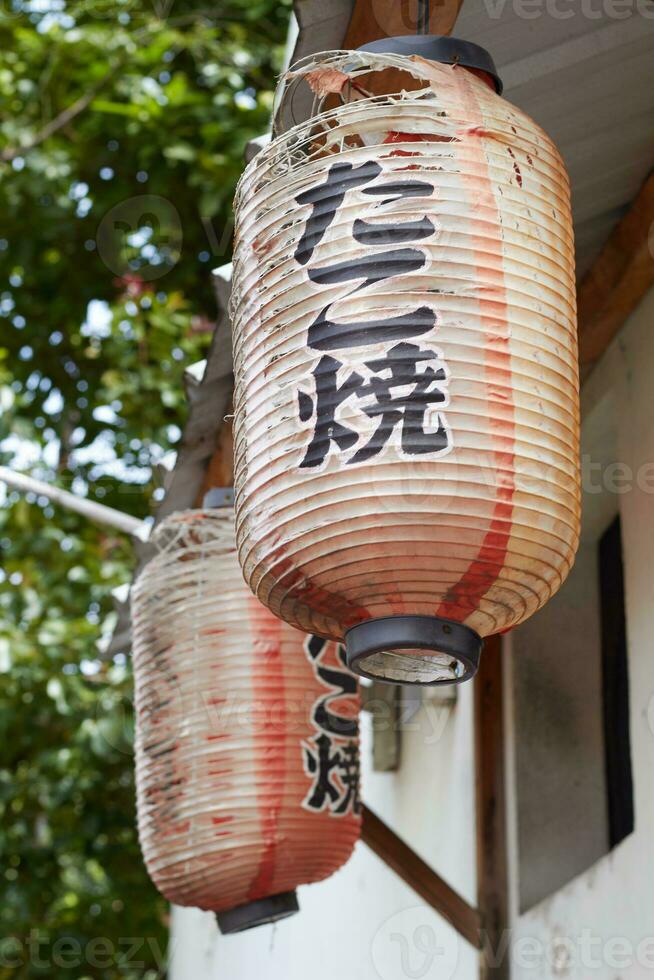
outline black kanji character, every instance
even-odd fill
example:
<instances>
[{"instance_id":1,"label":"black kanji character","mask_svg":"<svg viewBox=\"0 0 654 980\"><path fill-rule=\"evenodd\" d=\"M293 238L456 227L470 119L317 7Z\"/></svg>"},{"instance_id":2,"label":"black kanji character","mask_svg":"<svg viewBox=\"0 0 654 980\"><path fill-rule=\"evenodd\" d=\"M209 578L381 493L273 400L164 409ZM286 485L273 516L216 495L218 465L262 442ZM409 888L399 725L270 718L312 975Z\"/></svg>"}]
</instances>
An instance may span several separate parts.
<instances>
[{"instance_id":1,"label":"black kanji character","mask_svg":"<svg viewBox=\"0 0 654 980\"><path fill-rule=\"evenodd\" d=\"M338 370L342 366L341 362L325 354L312 372L315 379L316 395L316 422L312 439L300 464L302 468L320 466L327 457L332 440L342 451L351 448L358 440L358 435L351 429L336 421L335 414L337 407L356 391L363 381L362 377L353 372L339 389L337 381ZM299 406L301 418L305 421L312 416L307 415L309 396L300 392Z\"/></svg>"},{"instance_id":2,"label":"black kanji character","mask_svg":"<svg viewBox=\"0 0 654 980\"><path fill-rule=\"evenodd\" d=\"M324 183L308 189L294 199L301 205L312 204L312 212L307 221L302 235L297 245L294 257L302 266L307 263L332 222L338 209L343 203L346 193L368 183L376 178L381 171L381 166L373 161L366 161L356 168L350 162L339 162L330 167Z\"/></svg>"},{"instance_id":3,"label":"black kanji character","mask_svg":"<svg viewBox=\"0 0 654 980\"><path fill-rule=\"evenodd\" d=\"M425 432L425 413L431 404L443 404L446 400L446 395L439 383L447 380L444 368L439 366L436 370L429 366L420 374L416 368L420 362L437 358L437 354L430 350L422 351L416 344L401 343L390 349L385 357L365 362L369 369L378 374L386 370L391 374L388 378L374 377L367 383L358 387L357 396L373 395L375 400L372 405L361 407L370 418L380 418L379 425L367 444L355 453L348 463L364 462L382 451L398 422L402 424L401 443L403 452L410 455L428 454L441 451L448 447L448 434L439 415L437 430L433 432ZM392 390L411 386L411 391L405 394L394 395Z\"/></svg>"},{"instance_id":4,"label":"black kanji character","mask_svg":"<svg viewBox=\"0 0 654 980\"><path fill-rule=\"evenodd\" d=\"M425 255L420 249L405 248L386 252L369 254L309 270L308 275L310 280L320 285L331 285L363 279L353 292L384 280L420 270L426 263Z\"/></svg>"},{"instance_id":5,"label":"black kanji character","mask_svg":"<svg viewBox=\"0 0 654 980\"><path fill-rule=\"evenodd\" d=\"M432 195L434 190L434 185L424 181L408 179L383 182L372 187L363 189L362 193L369 196L383 197L382 206L404 198L413 197L428 197Z\"/></svg>"},{"instance_id":6,"label":"black kanji character","mask_svg":"<svg viewBox=\"0 0 654 980\"><path fill-rule=\"evenodd\" d=\"M340 800L341 793L339 787L333 783L331 775L333 771L338 769L342 762L341 755L338 750L332 753L332 743L330 737L324 734L320 734L313 739L314 748L305 745L305 771L315 779L311 791L304 802L307 807L321 811L326 805L330 808Z\"/></svg>"},{"instance_id":7,"label":"black kanji character","mask_svg":"<svg viewBox=\"0 0 654 980\"><path fill-rule=\"evenodd\" d=\"M360 777L358 748L355 743L349 742L341 748L333 749L332 740L326 735L322 734L315 737L312 745L304 745L306 773L313 777L313 784L310 792L304 801L304 805L314 810L321 811L326 808L336 815L343 815L351 809L353 813L360 813L359 785ZM333 782L333 776L338 778L338 783Z\"/></svg>"},{"instance_id":8,"label":"black kanji character","mask_svg":"<svg viewBox=\"0 0 654 980\"><path fill-rule=\"evenodd\" d=\"M399 244L405 242L417 241L432 236L436 229L430 218L425 217L419 220L403 222L395 222L391 224L369 222L361 219L355 219L353 226L353 238L361 244L376 245Z\"/></svg>"},{"instance_id":9,"label":"black kanji character","mask_svg":"<svg viewBox=\"0 0 654 980\"><path fill-rule=\"evenodd\" d=\"M381 173L382 167L375 161L366 161L357 167L349 162L339 162L330 167L324 183L308 189L297 196L295 200L301 205L312 204L312 210L294 254L295 259L302 265L306 265L332 222L348 191L363 187L363 193L372 196L382 197L381 206L409 197L430 197L435 187L427 182L408 179L383 183L371 188L364 187ZM434 230L432 223L426 218L421 221L381 226L375 226L359 219L355 223L355 239L361 241L367 240L371 243L385 244L416 240L429 236Z\"/></svg>"},{"instance_id":10,"label":"black kanji character","mask_svg":"<svg viewBox=\"0 0 654 980\"><path fill-rule=\"evenodd\" d=\"M382 342L389 342L422 336L436 326L436 313L429 307L423 306L404 314L391 318L348 322L338 322L328 317L330 307L326 306L320 313L314 322L310 325L307 338L308 346L318 351L329 351L367 345Z\"/></svg>"},{"instance_id":11,"label":"black kanji character","mask_svg":"<svg viewBox=\"0 0 654 980\"><path fill-rule=\"evenodd\" d=\"M328 318L331 302L318 315L308 332L308 345L317 350L332 350L384 341L406 340L424 334L434 327L436 320L434 311L425 306L403 315L386 319L342 324ZM301 204L312 204L313 208L296 249L295 258L302 264L306 264L332 222L348 191L373 181L381 172L381 167L373 161L368 161L355 168L351 163L337 163L330 168L325 182L300 194L296 199ZM423 250L407 247L383 251L335 262L308 270L309 279L316 284L325 286L359 281L353 291L357 291L388 279L419 271L427 264ZM428 217L417 220L378 224L355 218L352 231L353 238L362 244L382 246L407 243L431 236L436 228ZM364 189L365 193L384 197L381 207L405 197L425 196L433 192L433 184L406 179L395 181Z\"/></svg>"},{"instance_id":12,"label":"black kanji character","mask_svg":"<svg viewBox=\"0 0 654 980\"><path fill-rule=\"evenodd\" d=\"M314 663L314 668L318 677L324 684L332 689L319 698L314 705L311 718L317 728L328 734L344 737L355 737L358 733L358 719L339 714L332 705L342 697L356 695L357 689L356 680L347 667L345 649L339 645L338 658L342 669L321 664L320 659L329 641L323 638L311 636L306 645L306 649Z\"/></svg>"},{"instance_id":13,"label":"black kanji character","mask_svg":"<svg viewBox=\"0 0 654 980\"><path fill-rule=\"evenodd\" d=\"M378 375L388 371L388 377L373 377L367 382L355 371L338 387L337 375L341 362L327 355L322 357L313 373L316 380L315 425L313 436L300 466L305 468L321 466L328 454L333 440L341 451L352 448L358 440L356 432L336 421L336 412L339 406L352 397L356 397L360 408L370 419L379 418L379 424L369 441L348 460L347 464L364 462L380 453L389 440L395 427L401 423L401 448L407 455L416 455L439 452L447 448L449 437L440 415L437 430L430 432L425 431L425 415L429 405L446 403L446 395L441 385L447 378L444 367L428 367L420 374L417 365L424 361L437 359L437 353L431 350L422 351L416 344L400 343L389 350L385 357L365 362L366 368ZM310 397L301 392L300 413L305 422L312 416L309 410ZM394 390L408 387L410 391L396 394Z\"/></svg>"},{"instance_id":14,"label":"black kanji character","mask_svg":"<svg viewBox=\"0 0 654 980\"><path fill-rule=\"evenodd\" d=\"M360 813L360 803L359 794L360 776L359 753L356 745L349 741L340 751L340 763L338 772L340 780L343 786L344 793L339 804L335 809L335 813L340 815L345 814L350 808L354 814Z\"/></svg>"}]
</instances>

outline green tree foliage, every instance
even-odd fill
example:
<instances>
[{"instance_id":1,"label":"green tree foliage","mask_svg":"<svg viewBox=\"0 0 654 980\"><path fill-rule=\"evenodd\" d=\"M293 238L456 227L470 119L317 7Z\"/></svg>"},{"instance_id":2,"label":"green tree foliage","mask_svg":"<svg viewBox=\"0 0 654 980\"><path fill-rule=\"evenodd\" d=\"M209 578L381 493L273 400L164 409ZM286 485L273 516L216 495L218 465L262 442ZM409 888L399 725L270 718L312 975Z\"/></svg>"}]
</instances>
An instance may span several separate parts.
<instances>
[{"instance_id":1,"label":"green tree foliage","mask_svg":"<svg viewBox=\"0 0 654 980\"><path fill-rule=\"evenodd\" d=\"M5 0L0 7L0 460L139 517L148 518L158 497L157 466L175 447L184 419L183 369L205 352L215 315L209 271L228 259L231 246L231 200L247 140L267 130L275 78L281 67L290 0L222 0L212 5L175 0ZM0 514L0 977L158 977L166 947L166 906L147 879L136 838L131 746L131 668L124 654L108 659L99 652L113 625L111 590L130 580L134 556L129 542L37 499L9 493ZM130 936L145 941L129 948Z\"/></svg>"}]
</instances>

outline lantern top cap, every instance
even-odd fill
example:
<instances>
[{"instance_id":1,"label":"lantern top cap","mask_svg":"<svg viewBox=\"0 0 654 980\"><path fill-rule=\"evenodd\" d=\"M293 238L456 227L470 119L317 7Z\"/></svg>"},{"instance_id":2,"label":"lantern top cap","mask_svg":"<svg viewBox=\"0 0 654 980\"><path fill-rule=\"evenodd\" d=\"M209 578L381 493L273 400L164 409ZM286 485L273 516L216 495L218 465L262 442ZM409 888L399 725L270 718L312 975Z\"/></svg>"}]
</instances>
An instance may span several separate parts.
<instances>
[{"instance_id":1,"label":"lantern top cap","mask_svg":"<svg viewBox=\"0 0 654 980\"><path fill-rule=\"evenodd\" d=\"M418 56L431 61L448 64L458 64L464 67L478 70L487 74L493 79L497 93L502 94L503 84L491 55L486 49L472 42L450 36L438 35L414 35L416 34L383 38L362 45L356 50L378 54L393 54L405 56Z\"/></svg>"}]
</instances>

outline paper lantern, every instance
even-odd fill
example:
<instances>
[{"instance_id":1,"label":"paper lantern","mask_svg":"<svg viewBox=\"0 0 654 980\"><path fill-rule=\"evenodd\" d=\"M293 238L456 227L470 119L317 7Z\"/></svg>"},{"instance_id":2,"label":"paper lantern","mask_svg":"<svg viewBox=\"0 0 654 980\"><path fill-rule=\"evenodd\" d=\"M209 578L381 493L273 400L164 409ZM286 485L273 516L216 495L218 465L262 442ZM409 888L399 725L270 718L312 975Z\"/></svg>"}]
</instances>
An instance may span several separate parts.
<instances>
[{"instance_id":1,"label":"paper lantern","mask_svg":"<svg viewBox=\"0 0 654 980\"><path fill-rule=\"evenodd\" d=\"M243 580L235 549L233 512L193 511L168 517L154 533L156 553L136 582L132 594L136 724L136 769L139 837L147 868L154 883L172 903L215 911L222 932L233 932L280 919L298 910L294 887L326 878L348 859L361 828L358 789L358 694L356 680L344 665L344 653L336 643L305 635L279 621L253 597Z\"/></svg>"},{"instance_id":2,"label":"paper lantern","mask_svg":"<svg viewBox=\"0 0 654 980\"><path fill-rule=\"evenodd\" d=\"M367 51L331 53L302 62L285 77L278 120L285 121L307 85L315 94L314 116L275 138L247 167L238 191L232 310L235 356L235 481L239 556L247 580L256 596L277 615L299 628L346 642L349 664L359 673L406 683L456 682L471 676L477 667L482 637L509 629L529 617L557 591L572 566L579 535L579 417L574 262L568 179L556 147L537 125L497 94L493 63L483 50L452 39L393 40L391 46L412 43L455 64ZM395 85L394 94L378 94L384 79Z\"/></svg>"}]
</instances>

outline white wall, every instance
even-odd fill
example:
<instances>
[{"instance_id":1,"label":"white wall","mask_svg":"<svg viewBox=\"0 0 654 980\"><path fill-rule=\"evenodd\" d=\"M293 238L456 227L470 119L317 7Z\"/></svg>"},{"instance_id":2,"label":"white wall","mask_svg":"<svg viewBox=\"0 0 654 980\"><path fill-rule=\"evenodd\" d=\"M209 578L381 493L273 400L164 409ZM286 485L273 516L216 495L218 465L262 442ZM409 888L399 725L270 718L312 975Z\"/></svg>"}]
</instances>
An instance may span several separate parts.
<instances>
[{"instance_id":1,"label":"white wall","mask_svg":"<svg viewBox=\"0 0 654 980\"><path fill-rule=\"evenodd\" d=\"M638 980L654 976L654 464L654 290L630 319L589 379L583 393L583 449L599 459L606 446L607 425L614 428L615 450L613 461L624 465L603 470L604 493L597 497L597 506L587 500L586 521L609 521L612 511L621 515L623 540L631 709L631 733L636 832L563 889L515 921L512 938L514 980L531 980L564 977L574 980ZM597 482L598 472L585 476ZM562 796L560 806L565 810L566 800Z\"/></svg>"},{"instance_id":2,"label":"white wall","mask_svg":"<svg viewBox=\"0 0 654 980\"><path fill-rule=\"evenodd\" d=\"M273 927L263 927L238 936L224 937L218 933L212 914L177 908L173 911L171 980L305 980L331 980L342 975L346 980L395 980L416 977L426 980L476 980L479 960L475 951L372 854L361 842L349 863L328 881L299 889L301 913ZM403 733L401 769L396 773L371 773L369 717L363 715L363 796L366 802L472 904L476 902L475 859L474 768L472 733L472 689L465 688L454 706L424 705Z\"/></svg>"}]
</instances>

